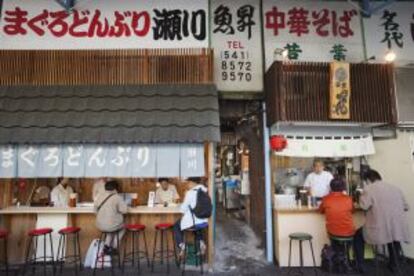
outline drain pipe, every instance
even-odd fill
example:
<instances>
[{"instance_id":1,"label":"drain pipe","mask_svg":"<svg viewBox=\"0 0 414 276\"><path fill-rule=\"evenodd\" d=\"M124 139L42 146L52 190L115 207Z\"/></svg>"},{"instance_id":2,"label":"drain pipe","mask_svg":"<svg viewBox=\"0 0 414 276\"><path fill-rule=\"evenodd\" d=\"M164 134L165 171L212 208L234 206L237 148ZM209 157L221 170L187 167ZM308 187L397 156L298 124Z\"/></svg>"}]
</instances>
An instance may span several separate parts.
<instances>
[{"instance_id":1,"label":"drain pipe","mask_svg":"<svg viewBox=\"0 0 414 276\"><path fill-rule=\"evenodd\" d=\"M273 262L273 228L272 209L271 174L270 164L270 160L269 153L270 155L269 139L270 135L269 134L269 128L267 127L266 106L265 102L262 103L263 121L263 134L264 156L265 192L265 203L266 225L266 251L267 261L271 263Z\"/></svg>"}]
</instances>

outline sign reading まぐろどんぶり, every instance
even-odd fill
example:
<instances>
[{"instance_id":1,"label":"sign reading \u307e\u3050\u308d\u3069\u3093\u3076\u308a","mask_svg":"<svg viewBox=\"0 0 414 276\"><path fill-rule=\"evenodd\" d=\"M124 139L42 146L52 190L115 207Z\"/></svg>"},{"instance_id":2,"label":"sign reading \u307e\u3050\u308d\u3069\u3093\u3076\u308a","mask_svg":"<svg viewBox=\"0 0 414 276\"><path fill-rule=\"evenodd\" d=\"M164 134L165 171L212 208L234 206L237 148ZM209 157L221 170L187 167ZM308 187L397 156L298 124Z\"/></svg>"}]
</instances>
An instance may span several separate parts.
<instances>
[{"instance_id":1,"label":"sign reading \u307e\u3050\u308d\u3069\u3093\u3076\u308a","mask_svg":"<svg viewBox=\"0 0 414 276\"><path fill-rule=\"evenodd\" d=\"M34 1L16 0L4 0L0 24L0 49L111 49L134 48L195 48L208 47L208 0L191 1L179 0L164 0L142 1L131 0L117 1L106 0L96 1L77 1L72 11L65 10L56 0L38 0Z\"/></svg>"}]
</instances>

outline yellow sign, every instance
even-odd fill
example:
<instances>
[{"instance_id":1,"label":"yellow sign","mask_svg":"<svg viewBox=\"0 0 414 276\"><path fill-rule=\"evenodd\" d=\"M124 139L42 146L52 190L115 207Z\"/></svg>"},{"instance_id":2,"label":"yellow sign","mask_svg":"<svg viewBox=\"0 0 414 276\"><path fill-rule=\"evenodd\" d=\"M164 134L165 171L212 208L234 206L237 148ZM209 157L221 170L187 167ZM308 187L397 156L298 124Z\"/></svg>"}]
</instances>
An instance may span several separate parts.
<instances>
[{"instance_id":1,"label":"yellow sign","mask_svg":"<svg viewBox=\"0 0 414 276\"><path fill-rule=\"evenodd\" d=\"M350 104L351 91L350 86L350 70L349 63L339 62L332 62L330 65L330 91L329 114L329 119L347 120L351 119Z\"/></svg>"}]
</instances>

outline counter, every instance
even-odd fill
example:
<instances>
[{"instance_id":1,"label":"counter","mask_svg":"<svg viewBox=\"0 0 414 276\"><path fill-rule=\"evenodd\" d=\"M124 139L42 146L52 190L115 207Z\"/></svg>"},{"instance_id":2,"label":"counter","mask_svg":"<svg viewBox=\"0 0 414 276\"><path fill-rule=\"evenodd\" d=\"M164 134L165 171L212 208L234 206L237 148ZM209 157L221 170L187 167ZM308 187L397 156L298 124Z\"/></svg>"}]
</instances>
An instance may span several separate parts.
<instances>
[{"instance_id":1,"label":"counter","mask_svg":"<svg viewBox=\"0 0 414 276\"><path fill-rule=\"evenodd\" d=\"M10 232L8 244L9 248L9 259L10 263L23 263L25 251L28 240L28 231L35 228L48 227L55 229L52 235L54 250L55 254L57 250L59 236L58 230L64 227L71 226L77 226L81 228L80 236L81 252L84 257L93 239L99 238L100 231L95 227L96 214L91 206L85 207L67 208L45 207L31 207L23 206L19 207L9 207L0 210L0 214L2 218L2 226ZM175 223L181 216L180 205L167 207L153 207L141 206L128 209L128 213L126 216L125 223L139 223L146 225L146 235L149 252L152 252L155 229L155 225L159 223ZM68 241L67 246L68 254L72 253L72 242ZM172 236L170 238L172 243Z\"/></svg>"},{"instance_id":2,"label":"counter","mask_svg":"<svg viewBox=\"0 0 414 276\"><path fill-rule=\"evenodd\" d=\"M320 255L324 244L330 244L329 238L326 230L325 221L325 216L319 212L317 208L310 208L304 207L300 208L273 209L274 217L274 249L275 259L282 268L288 266L289 250L289 234L296 232L305 232L311 234L313 238L312 242L315 255L316 264L318 267L321 263ZM304 242L303 244L304 266L313 266L310 248L308 242ZM299 266L299 246L298 242L292 242L292 255L291 262L292 266ZM355 227L358 228L364 224L365 218L363 211L357 209L353 215Z\"/></svg>"}]
</instances>

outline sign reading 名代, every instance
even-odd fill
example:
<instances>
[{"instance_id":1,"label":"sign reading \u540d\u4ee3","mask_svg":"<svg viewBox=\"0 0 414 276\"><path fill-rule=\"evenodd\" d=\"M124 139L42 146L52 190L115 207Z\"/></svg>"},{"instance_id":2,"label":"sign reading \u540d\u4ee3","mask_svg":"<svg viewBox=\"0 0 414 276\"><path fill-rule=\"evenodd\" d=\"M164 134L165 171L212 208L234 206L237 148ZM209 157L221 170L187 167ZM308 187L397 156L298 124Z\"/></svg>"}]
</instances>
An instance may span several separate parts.
<instances>
[{"instance_id":1,"label":"sign reading \u540d\u4ee3","mask_svg":"<svg viewBox=\"0 0 414 276\"><path fill-rule=\"evenodd\" d=\"M156 145L142 144L135 145L44 145L40 146L30 145L14 146L10 145L0 146L0 178L10 178L21 177L26 178L49 177L99 177L103 176L116 177L171 177L204 176L204 144L183 144L179 145L161 144Z\"/></svg>"},{"instance_id":2,"label":"sign reading \u540d\u4ee3","mask_svg":"<svg viewBox=\"0 0 414 276\"><path fill-rule=\"evenodd\" d=\"M208 47L208 0L189 1L183 0L163 0L141 1L132 0L114 1L110 0L90 1L77 1L73 9L68 11L55 0L38 0L34 1L20 0L3 0L3 4L0 25L0 49L111 49L134 48L195 48Z\"/></svg>"},{"instance_id":3,"label":"sign reading \u540d\u4ee3","mask_svg":"<svg viewBox=\"0 0 414 276\"><path fill-rule=\"evenodd\" d=\"M214 49L215 59L215 82L219 91L263 91L263 85L262 43L261 32L262 25L260 17L261 10L259 0L252 1L246 0L213 0L211 3L211 25L210 29L211 33L212 45Z\"/></svg>"},{"instance_id":4,"label":"sign reading \u540d\u4ee3","mask_svg":"<svg viewBox=\"0 0 414 276\"><path fill-rule=\"evenodd\" d=\"M330 90L329 113L329 119L348 120L351 118L350 111L350 99L351 95L350 82L350 70L349 63L341 62L332 62L330 65Z\"/></svg>"},{"instance_id":5,"label":"sign reading \u540d\u4ee3","mask_svg":"<svg viewBox=\"0 0 414 276\"><path fill-rule=\"evenodd\" d=\"M333 60L353 62L354 61L359 62L364 59L362 35L361 32L360 15L356 7L345 1L315 1L293 0L263 0L263 26L266 62L266 69L272 64L275 58L281 59L283 57L277 57L283 50L287 51L287 59L291 60L306 61L319 61L328 62Z\"/></svg>"},{"instance_id":6,"label":"sign reading \u540d\u4ee3","mask_svg":"<svg viewBox=\"0 0 414 276\"><path fill-rule=\"evenodd\" d=\"M384 58L387 52L391 50L396 54L396 58L395 63L398 65L405 65L414 62L414 2L398 2L388 5L384 8L374 13L371 17L363 19L367 51L368 58L374 56L378 62L384 62Z\"/></svg>"}]
</instances>

